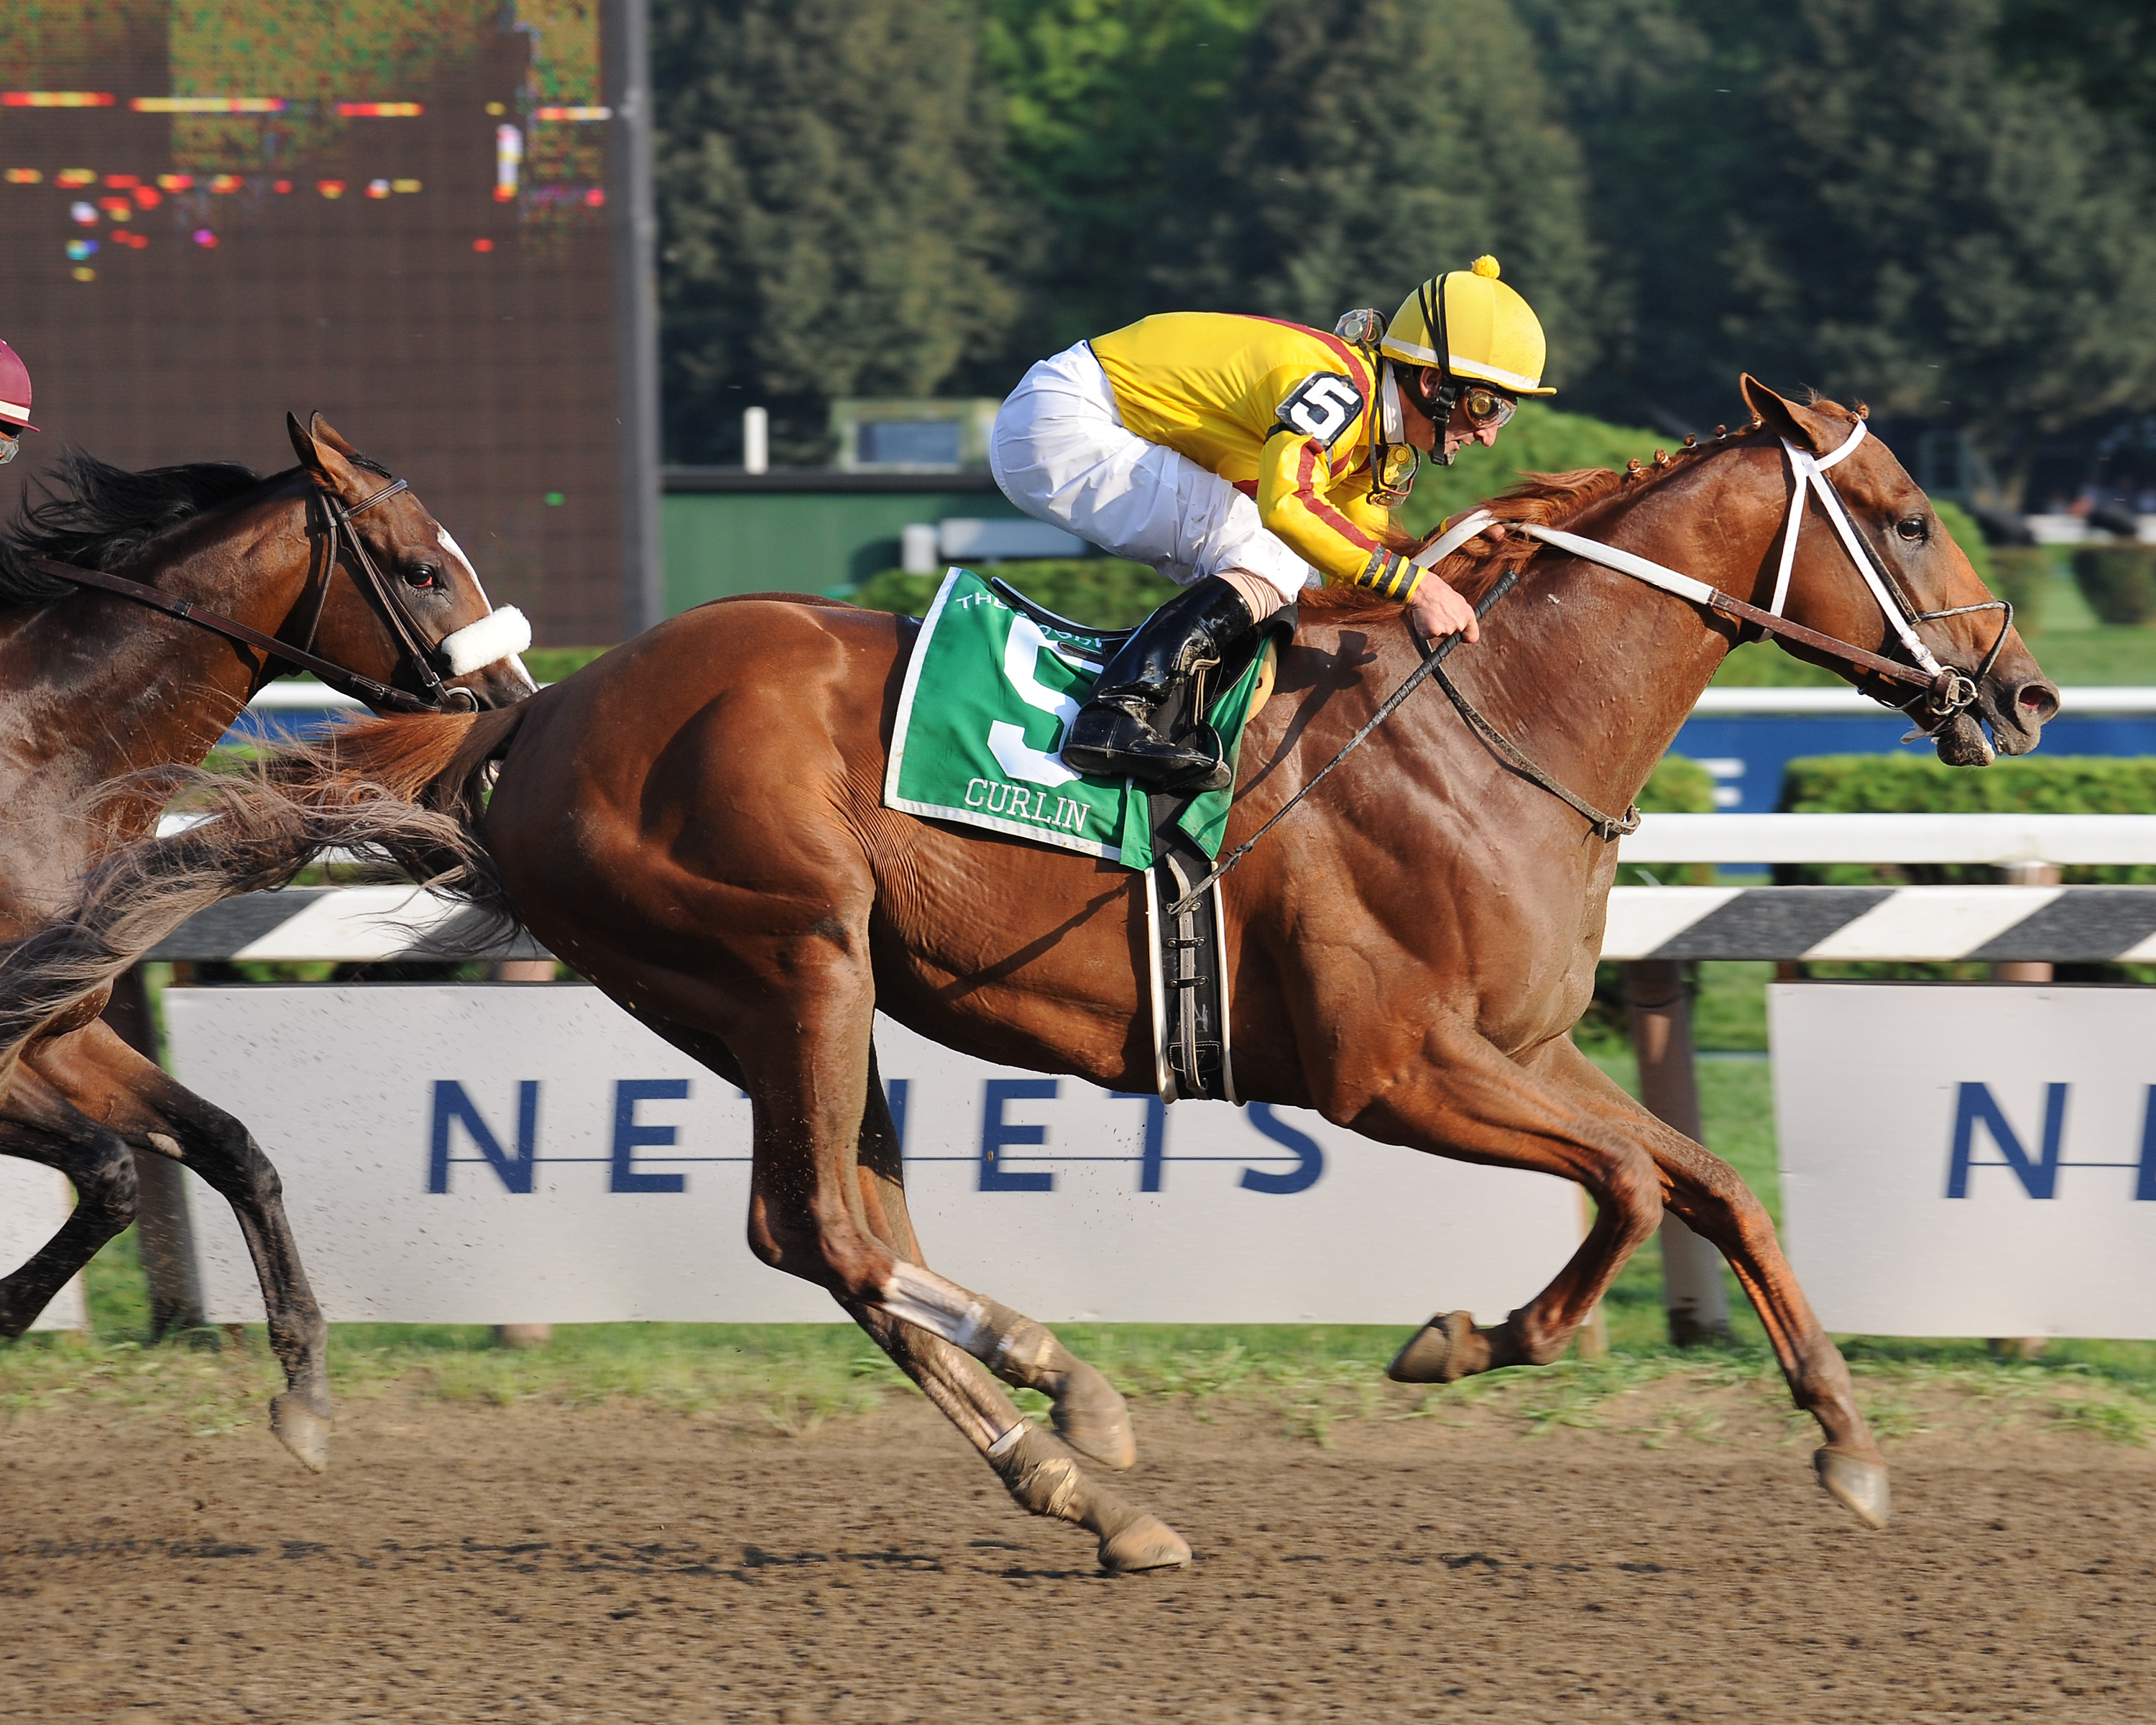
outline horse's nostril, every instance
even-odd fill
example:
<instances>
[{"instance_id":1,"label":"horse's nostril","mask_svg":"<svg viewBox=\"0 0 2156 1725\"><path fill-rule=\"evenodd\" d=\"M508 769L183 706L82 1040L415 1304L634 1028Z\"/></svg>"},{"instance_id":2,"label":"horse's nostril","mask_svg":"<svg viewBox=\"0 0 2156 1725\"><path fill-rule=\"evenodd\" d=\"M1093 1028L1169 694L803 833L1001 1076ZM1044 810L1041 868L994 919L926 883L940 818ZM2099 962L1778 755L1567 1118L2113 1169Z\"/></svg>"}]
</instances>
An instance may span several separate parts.
<instances>
[{"instance_id":1,"label":"horse's nostril","mask_svg":"<svg viewBox=\"0 0 2156 1725\"><path fill-rule=\"evenodd\" d=\"M2057 689L2047 682L2038 681L2023 685L2016 694L2016 705L2023 716L2034 719L2040 723L2047 722L2059 710L2060 701Z\"/></svg>"}]
</instances>

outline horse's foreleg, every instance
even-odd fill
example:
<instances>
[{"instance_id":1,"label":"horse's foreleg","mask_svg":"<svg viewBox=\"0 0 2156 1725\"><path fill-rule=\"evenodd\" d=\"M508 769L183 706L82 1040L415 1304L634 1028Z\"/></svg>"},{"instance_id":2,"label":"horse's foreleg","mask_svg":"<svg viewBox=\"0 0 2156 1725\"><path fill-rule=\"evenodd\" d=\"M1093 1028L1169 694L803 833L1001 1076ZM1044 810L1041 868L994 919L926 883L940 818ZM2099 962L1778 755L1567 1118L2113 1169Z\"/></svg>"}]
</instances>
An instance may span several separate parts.
<instances>
[{"instance_id":1,"label":"horse's foreleg","mask_svg":"<svg viewBox=\"0 0 2156 1725\"><path fill-rule=\"evenodd\" d=\"M1502 1366L1548 1363L1560 1356L1635 1249L1655 1231L1661 1217L1660 1181L1654 1163L1635 1141L1573 1096L1511 1061L1473 1032L1448 1026L1432 1030L1428 1058L1418 1074L1390 1089L1353 1123L1358 1131L1461 1160L1551 1173L1583 1185L1598 1202L1596 1220L1572 1257L1541 1294L1497 1325L1478 1327L1466 1312L1440 1313L1402 1348L1389 1371L1399 1382L1448 1382Z\"/></svg>"},{"instance_id":2,"label":"horse's foreleg","mask_svg":"<svg viewBox=\"0 0 2156 1725\"><path fill-rule=\"evenodd\" d=\"M131 1150L123 1137L81 1113L27 1065L17 1065L0 1111L0 1153L56 1168L75 1186L77 1204L56 1234L28 1260L0 1280L0 1337L13 1338L23 1334L67 1281L135 1218L137 1199L136 1177Z\"/></svg>"},{"instance_id":3,"label":"horse's foreleg","mask_svg":"<svg viewBox=\"0 0 2156 1725\"><path fill-rule=\"evenodd\" d=\"M263 1291L270 1344L285 1374L287 1389L271 1403L271 1430L294 1456L313 1472L326 1470L333 1420L326 1366L326 1325L306 1278L284 1207L280 1177L241 1122L187 1090L122 1040L100 1020L65 1037L33 1046L29 1064L73 1103L131 1142L176 1158L200 1176L231 1205Z\"/></svg>"},{"instance_id":4,"label":"horse's foreleg","mask_svg":"<svg viewBox=\"0 0 2156 1725\"><path fill-rule=\"evenodd\" d=\"M1552 1076L1619 1121L1640 1140L1658 1167L1667 1207L1724 1254L1762 1321L1798 1406L1817 1419L1826 1442L1814 1457L1822 1485L1869 1526L1883 1527L1892 1511L1887 1466L1857 1407L1846 1363L1812 1311L1779 1245L1766 1209L1729 1165L1654 1116L1565 1040L1553 1045L1545 1058Z\"/></svg>"}]
</instances>

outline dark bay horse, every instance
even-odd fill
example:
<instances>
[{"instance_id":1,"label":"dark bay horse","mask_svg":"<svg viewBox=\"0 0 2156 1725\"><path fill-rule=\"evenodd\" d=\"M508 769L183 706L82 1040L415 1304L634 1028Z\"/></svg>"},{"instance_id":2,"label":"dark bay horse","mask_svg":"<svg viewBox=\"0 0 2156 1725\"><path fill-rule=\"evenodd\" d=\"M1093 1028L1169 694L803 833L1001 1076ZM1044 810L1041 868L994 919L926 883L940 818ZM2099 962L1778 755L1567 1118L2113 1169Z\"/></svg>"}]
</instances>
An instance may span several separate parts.
<instances>
[{"instance_id":1,"label":"dark bay horse","mask_svg":"<svg viewBox=\"0 0 2156 1725\"><path fill-rule=\"evenodd\" d=\"M750 1092L754 1107L751 1245L764 1261L825 1286L981 1450L1021 1505L1091 1529L1111 1571L1181 1563L1189 1549L1169 1527L1114 1497L1019 1414L992 1378L1044 1390L1070 1447L1112 1467L1136 1455L1122 1399L1040 1324L931 1272L906 1214L900 1153L870 1047L875 1011L980 1058L1142 1091L1155 1084L1140 877L1105 862L911 818L880 805L896 700L917 624L826 602L761 595L682 614L511 712L363 721L312 756L287 756L283 790L233 792L220 820L118 856L87 881L79 906L0 963L0 1052L205 901L284 876L314 847L405 824L412 843L464 844L470 895L515 916L634 1016ZM1498 756L1441 696L1425 691L1227 879L1235 1088L1245 1098L1312 1108L1368 1137L1466 1160L1563 1175L1592 1193L1599 1214L1578 1251L1534 1301L1493 1325L1443 1314L1403 1349L1394 1375L1433 1382L1556 1358L1667 1207L1724 1252L1761 1315L1795 1399L1823 1428L1820 1481L1870 1526L1888 1517L1887 1471L1856 1404L1846 1367L1798 1288L1763 1208L1728 1166L1648 1114L1575 1050L1568 1033L1589 999L1618 845ZM1455 680L1512 742L1578 797L1624 811L1732 643L1732 623L1707 608L1524 536L1529 524L1569 529L1765 603L1776 584L1796 453L1848 452L1833 477L1856 527L1912 614L1958 611L1921 624L1927 653L1974 677L1968 706L1931 720L1941 757L1967 763L2032 749L2058 697L1993 608L1969 565L1903 468L1840 407L1791 403L1746 378L1751 430L1640 475L1576 474L1533 483L1491 506L1509 524L1442 567L1471 597L1517 569L1519 586L1450 663ZM1308 595L1274 696L1245 737L1230 841L1249 835L1317 770L1419 661L1398 606L1331 592ZM1828 637L1889 652L1907 651L1820 502L1801 489L1786 614Z\"/></svg>"},{"instance_id":2,"label":"dark bay horse","mask_svg":"<svg viewBox=\"0 0 2156 1725\"><path fill-rule=\"evenodd\" d=\"M512 614L495 614L464 553L406 488L368 507L389 478L317 417L311 429L287 418L300 466L264 480L233 464L203 464L131 473L74 455L60 468L61 489L28 507L0 547L0 933L18 937L66 905L98 855L146 834L162 799L143 785L113 796L101 788L114 778L203 758L257 691L290 665L254 648L140 603L69 580L69 567L142 582L394 691L424 691L432 677L488 709L525 697L533 688L513 648L529 635ZM323 1359L325 1328L285 1219L276 1173L243 1125L175 1082L101 1021L102 993L85 998L27 1047L0 1093L0 1153L55 1166L75 1185L79 1202L65 1224L33 1257L0 1281L0 1335L19 1336L68 1279L135 1217L136 1149L160 1153L190 1167L233 1205L263 1286L271 1340L290 1386L272 1412L276 1433L309 1468L325 1466L330 1415ZM347 533L358 533L391 594L363 578ZM357 510L346 529L330 532L328 511ZM437 662L419 664L405 633Z\"/></svg>"}]
</instances>

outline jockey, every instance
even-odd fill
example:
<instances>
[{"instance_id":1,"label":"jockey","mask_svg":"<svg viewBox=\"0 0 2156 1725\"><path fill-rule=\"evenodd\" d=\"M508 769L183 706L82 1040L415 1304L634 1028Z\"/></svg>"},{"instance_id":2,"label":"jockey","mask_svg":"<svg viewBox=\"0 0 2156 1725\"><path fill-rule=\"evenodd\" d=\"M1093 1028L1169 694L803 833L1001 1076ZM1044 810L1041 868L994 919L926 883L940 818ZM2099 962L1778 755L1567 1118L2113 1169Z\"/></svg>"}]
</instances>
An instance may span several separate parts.
<instances>
[{"instance_id":1,"label":"jockey","mask_svg":"<svg viewBox=\"0 0 2156 1725\"><path fill-rule=\"evenodd\" d=\"M1425 639L1476 631L1472 609L1443 582L1409 561L1413 542L1392 525L1390 510L1406 496L1422 452L1445 465L1468 443L1491 444L1523 394L1541 395L1546 339L1533 313L1488 256L1420 285L1389 324L1375 311L1350 312L1332 336L1281 321L1229 314L1157 315L1036 364L998 413L989 462L1001 490L1016 506L1116 554L1149 563L1188 589L1158 609L1111 659L1065 739L1062 757L1074 770L1172 788L1202 781L1218 762L1159 737L1151 718L1182 679L1223 658L1307 584L1354 584L1404 602Z\"/></svg>"},{"instance_id":2,"label":"jockey","mask_svg":"<svg viewBox=\"0 0 2156 1725\"><path fill-rule=\"evenodd\" d=\"M18 355L4 341L0 341L0 465L13 459L18 452L20 433L38 429L28 423L33 398L29 372Z\"/></svg>"}]
</instances>

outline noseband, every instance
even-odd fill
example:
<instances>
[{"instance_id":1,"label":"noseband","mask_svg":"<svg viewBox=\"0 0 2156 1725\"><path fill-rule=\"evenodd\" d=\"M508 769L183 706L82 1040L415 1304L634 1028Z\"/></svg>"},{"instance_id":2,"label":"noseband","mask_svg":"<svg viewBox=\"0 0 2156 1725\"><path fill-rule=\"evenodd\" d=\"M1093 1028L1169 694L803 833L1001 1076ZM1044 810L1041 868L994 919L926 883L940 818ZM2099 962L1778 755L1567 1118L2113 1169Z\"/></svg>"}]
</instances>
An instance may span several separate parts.
<instances>
[{"instance_id":1,"label":"noseband","mask_svg":"<svg viewBox=\"0 0 2156 1725\"><path fill-rule=\"evenodd\" d=\"M464 631L454 631L430 646L393 585L377 566L352 523L354 517L409 488L408 480L398 479L349 508L319 485L313 486L311 503L320 502L326 525L327 557L303 646L296 647L233 619L147 583L45 557L31 559L64 579L117 595L209 631L314 675L321 682L372 707L412 714L478 710L478 699L468 689L448 687L439 672L452 665L451 645ZM423 692L416 695L366 676L311 651L341 546L348 549L353 577L417 670Z\"/></svg>"}]
</instances>

